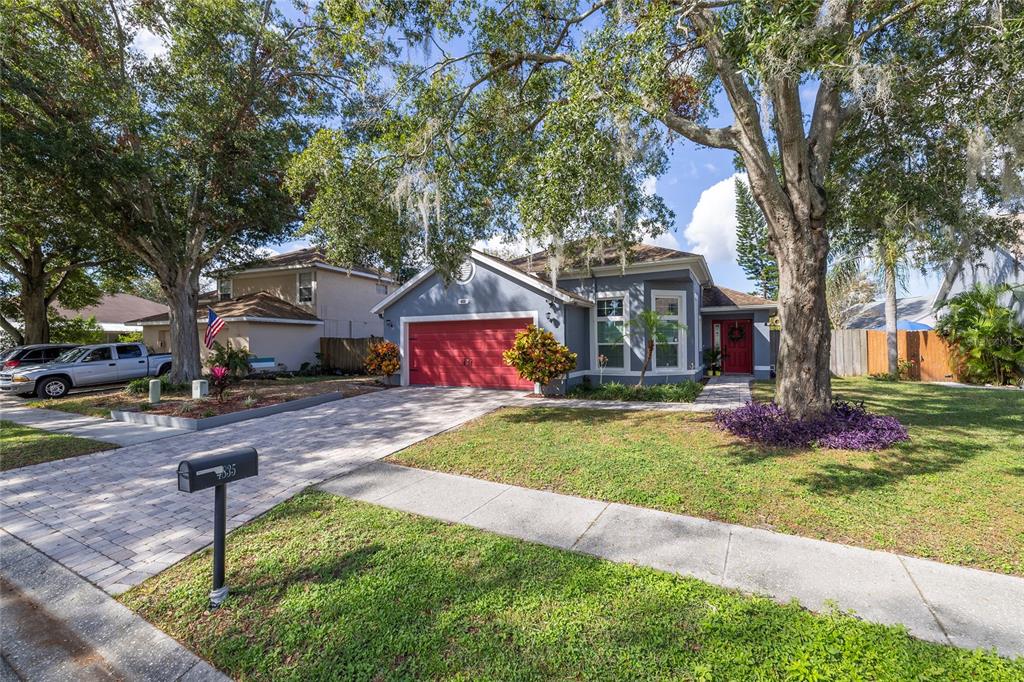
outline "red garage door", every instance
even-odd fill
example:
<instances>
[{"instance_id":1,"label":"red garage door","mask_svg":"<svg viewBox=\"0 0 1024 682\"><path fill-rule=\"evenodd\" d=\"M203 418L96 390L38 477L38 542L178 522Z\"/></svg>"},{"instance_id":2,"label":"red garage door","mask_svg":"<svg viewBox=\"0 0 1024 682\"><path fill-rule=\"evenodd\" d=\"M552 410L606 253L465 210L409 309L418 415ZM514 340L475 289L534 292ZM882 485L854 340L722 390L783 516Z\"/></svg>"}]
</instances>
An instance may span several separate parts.
<instances>
[{"instance_id":1,"label":"red garage door","mask_svg":"<svg viewBox=\"0 0 1024 682\"><path fill-rule=\"evenodd\" d=\"M522 389L531 390L534 384L520 378L515 370L504 363L502 353L512 346L516 332L526 327L533 320L523 319L474 320L443 322L413 323L408 326L409 382L413 385L467 386L493 388Z\"/></svg>"}]
</instances>

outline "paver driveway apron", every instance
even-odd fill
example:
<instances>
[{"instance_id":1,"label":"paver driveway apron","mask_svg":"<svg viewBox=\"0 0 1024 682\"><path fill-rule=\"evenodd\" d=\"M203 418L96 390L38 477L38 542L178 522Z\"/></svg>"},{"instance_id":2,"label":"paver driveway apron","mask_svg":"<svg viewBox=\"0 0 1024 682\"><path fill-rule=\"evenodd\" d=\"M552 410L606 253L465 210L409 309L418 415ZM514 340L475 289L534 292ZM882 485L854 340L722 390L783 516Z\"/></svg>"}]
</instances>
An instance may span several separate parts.
<instances>
[{"instance_id":1,"label":"paver driveway apron","mask_svg":"<svg viewBox=\"0 0 1024 682\"><path fill-rule=\"evenodd\" d=\"M299 412L292 412L105 452L16 469L0 474L0 527L113 594L120 593L211 542L212 491L191 495L176 491L176 466L181 459L228 446L254 446L260 452L260 475L232 485L228 497L229 531L309 486L355 468L504 405L523 401L526 394L466 388L399 388L329 403Z\"/></svg>"}]
</instances>

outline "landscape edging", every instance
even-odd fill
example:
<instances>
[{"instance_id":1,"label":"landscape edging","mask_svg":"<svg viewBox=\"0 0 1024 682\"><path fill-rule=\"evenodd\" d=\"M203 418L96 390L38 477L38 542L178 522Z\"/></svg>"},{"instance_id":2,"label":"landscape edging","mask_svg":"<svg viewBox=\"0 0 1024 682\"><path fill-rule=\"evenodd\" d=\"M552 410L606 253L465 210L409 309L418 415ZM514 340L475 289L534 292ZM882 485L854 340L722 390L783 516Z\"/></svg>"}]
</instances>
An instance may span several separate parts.
<instances>
[{"instance_id":1,"label":"landscape edging","mask_svg":"<svg viewBox=\"0 0 1024 682\"><path fill-rule=\"evenodd\" d=\"M197 419L131 411L111 410L111 418L118 421L144 425L169 427L197 431L205 430L225 425L318 405L324 403L342 399L343 393L335 391L270 405L226 414Z\"/></svg>"}]
</instances>

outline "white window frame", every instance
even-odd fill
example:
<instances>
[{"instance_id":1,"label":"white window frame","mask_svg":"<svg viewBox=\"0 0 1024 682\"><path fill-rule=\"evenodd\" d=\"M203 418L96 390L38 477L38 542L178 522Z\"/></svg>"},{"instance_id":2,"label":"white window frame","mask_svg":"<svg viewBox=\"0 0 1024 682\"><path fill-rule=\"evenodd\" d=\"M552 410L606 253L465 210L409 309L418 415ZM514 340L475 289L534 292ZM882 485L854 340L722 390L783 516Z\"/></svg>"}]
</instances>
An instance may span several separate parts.
<instances>
[{"instance_id":1,"label":"white window frame","mask_svg":"<svg viewBox=\"0 0 1024 682\"><path fill-rule=\"evenodd\" d=\"M217 293L217 298L219 301L230 300L233 296L233 280L230 278L226 278L218 280ZM226 288L227 296L223 295Z\"/></svg>"},{"instance_id":2,"label":"white window frame","mask_svg":"<svg viewBox=\"0 0 1024 682\"><path fill-rule=\"evenodd\" d=\"M296 302L300 305L315 305L316 297L316 282L315 271L311 270L306 271L300 271L296 273ZM303 301L301 298L301 291L302 287L301 282L301 278L303 274L309 274L310 278L310 301Z\"/></svg>"},{"instance_id":3,"label":"white window frame","mask_svg":"<svg viewBox=\"0 0 1024 682\"><path fill-rule=\"evenodd\" d=\"M656 310L656 298L672 298L677 300L678 304L677 316L664 316L664 320L673 320L679 325L678 334L676 364L671 366L659 366L657 362L657 341L655 346L651 361L653 373L670 373L677 374L681 371L687 369L689 364L687 353L685 319L686 321L686 291L672 290L652 289L650 293L649 306L652 311Z\"/></svg>"},{"instance_id":4,"label":"white window frame","mask_svg":"<svg viewBox=\"0 0 1024 682\"><path fill-rule=\"evenodd\" d=\"M599 365L597 359L600 354L597 331L599 319L607 321L621 321L623 325L623 367L606 366L604 371L615 370L621 370L627 372L631 370L631 350L629 326L629 297L627 291L618 291L616 292L601 292L597 294L592 312L591 337L592 359L592 371L599 371ZM597 303L602 300L613 300L622 298L623 304L623 316L599 317L597 313L598 307Z\"/></svg>"}]
</instances>

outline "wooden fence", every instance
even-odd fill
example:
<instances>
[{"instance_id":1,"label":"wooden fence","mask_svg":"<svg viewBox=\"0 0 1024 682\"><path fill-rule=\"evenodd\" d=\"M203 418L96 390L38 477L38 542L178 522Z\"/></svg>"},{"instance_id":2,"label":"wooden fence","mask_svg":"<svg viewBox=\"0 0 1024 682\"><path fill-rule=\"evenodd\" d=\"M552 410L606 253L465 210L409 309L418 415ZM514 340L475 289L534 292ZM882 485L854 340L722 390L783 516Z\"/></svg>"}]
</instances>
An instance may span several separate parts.
<instances>
[{"instance_id":1,"label":"wooden fence","mask_svg":"<svg viewBox=\"0 0 1024 682\"><path fill-rule=\"evenodd\" d=\"M832 330L830 368L834 376L851 376L887 373L888 369L887 337L885 331L846 329ZM900 360L910 360L914 362L909 378L924 381L956 380L954 363L947 345L932 331L897 331L897 347Z\"/></svg>"},{"instance_id":2,"label":"wooden fence","mask_svg":"<svg viewBox=\"0 0 1024 682\"><path fill-rule=\"evenodd\" d=\"M850 329L841 329L831 331L831 343L830 370L834 376L853 376L864 375L868 373L868 354L866 330Z\"/></svg>"},{"instance_id":3,"label":"wooden fence","mask_svg":"<svg viewBox=\"0 0 1024 682\"><path fill-rule=\"evenodd\" d=\"M321 362L325 369L336 370L355 373L363 371L364 361L371 344L381 340L380 337L356 338L320 337Z\"/></svg>"}]
</instances>

